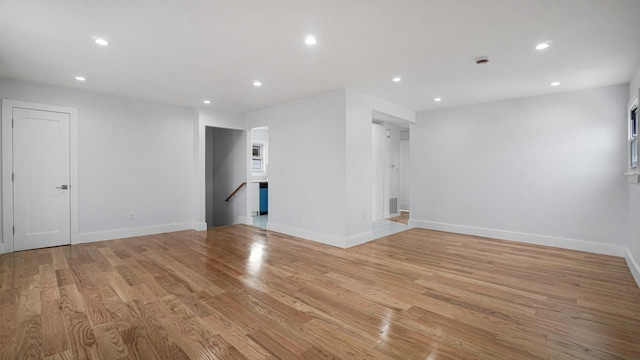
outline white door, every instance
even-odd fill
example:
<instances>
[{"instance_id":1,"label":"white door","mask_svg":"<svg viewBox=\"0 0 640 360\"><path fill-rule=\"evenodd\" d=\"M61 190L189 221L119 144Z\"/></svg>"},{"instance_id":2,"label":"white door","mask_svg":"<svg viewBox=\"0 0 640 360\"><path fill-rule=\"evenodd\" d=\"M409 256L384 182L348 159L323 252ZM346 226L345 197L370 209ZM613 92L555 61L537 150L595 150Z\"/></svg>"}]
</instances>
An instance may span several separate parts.
<instances>
[{"instance_id":1,"label":"white door","mask_svg":"<svg viewBox=\"0 0 640 360\"><path fill-rule=\"evenodd\" d=\"M70 206L70 114L29 109L13 108L13 169L14 179L13 183L14 207L14 250L22 250L70 244L71 237Z\"/></svg>"}]
</instances>

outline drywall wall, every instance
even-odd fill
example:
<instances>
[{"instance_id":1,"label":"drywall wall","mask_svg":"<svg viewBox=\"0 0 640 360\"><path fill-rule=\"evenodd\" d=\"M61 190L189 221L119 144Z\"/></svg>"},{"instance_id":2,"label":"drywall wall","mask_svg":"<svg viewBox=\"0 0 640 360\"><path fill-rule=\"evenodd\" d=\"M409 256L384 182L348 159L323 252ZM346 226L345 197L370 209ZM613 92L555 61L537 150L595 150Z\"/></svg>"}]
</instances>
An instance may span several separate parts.
<instances>
[{"instance_id":1,"label":"drywall wall","mask_svg":"<svg viewBox=\"0 0 640 360\"><path fill-rule=\"evenodd\" d=\"M603 88L419 113L411 131L410 159L412 166L411 224L421 227L543 244L622 256L627 242L627 183L623 174L626 170L626 127L627 85Z\"/></svg>"},{"instance_id":2,"label":"drywall wall","mask_svg":"<svg viewBox=\"0 0 640 360\"><path fill-rule=\"evenodd\" d=\"M629 226L628 231L628 248L625 257L630 270L639 286L640 286L640 183L632 183L628 182L628 197L627 201L628 221ZM632 78L629 87L629 106L639 96L640 88L640 66Z\"/></svg>"},{"instance_id":3,"label":"drywall wall","mask_svg":"<svg viewBox=\"0 0 640 360\"><path fill-rule=\"evenodd\" d=\"M384 219L385 215L384 212L385 184L385 127L379 124L372 124L372 172L371 176L372 184L372 221L376 221Z\"/></svg>"},{"instance_id":4,"label":"drywall wall","mask_svg":"<svg viewBox=\"0 0 640 360\"><path fill-rule=\"evenodd\" d=\"M640 86L640 65L632 77L629 84L629 100L631 101L639 96Z\"/></svg>"},{"instance_id":5,"label":"drywall wall","mask_svg":"<svg viewBox=\"0 0 640 360\"><path fill-rule=\"evenodd\" d=\"M206 163L205 167L206 179L206 204L207 208L206 215L207 226L212 227L230 225L238 222L238 217L243 217L246 211L246 203L245 198L249 189L245 186L228 201L224 201L237 187L245 181L246 173L246 137L244 131L238 130L206 127Z\"/></svg>"},{"instance_id":6,"label":"drywall wall","mask_svg":"<svg viewBox=\"0 0 640 360\"><path fill-rule=\"evenodd\" d=\"M194 203L192 195L194 166L193 155L193 125L197 115L194 109L122 97L105 95L74 89L51 86L7 79L0 79L0 98L77 108L79 112L78 130L79 178L79 221L80 241L92 241L191 228ZM133 212L134 220L128 220Z\"/></svg>"},{"instance_id":7,"label":"drywall wall","mask_svg":"<svg viewBox=\"0 0 640 360\"><path fill-rule=\"evenodd\" d=\"M405 120L410 123L415 121L415 112L381 100L369 95L347 88L346 93L346 208L346 226L347 246L355 246L365 241L371 233L372 205L372 148L371 125L374 111Z\"/></svg>"},{"instance_id":8,"label":"drywall wall","mask_svg":"<svg viewBox=\"0 0 640 360\"><path fill-rule=\"evenodd\" d=\"M371 235L372 153L371 127L373 110L412 122L416 120L414 112L353 90L348 89L333 92L245 114L245 129L265 126L269 127L269 220L266 228L273 230L341 247L353 246L363 242Z\"/></svg>"},{"instance_id":9,"label":"drywall wall","mask_svg":"<svg viewBox=\"0 0 640 360\"><path fill-rule=\"evenodd\" d=\"M345 227L345 98L344 91L336 91L330 93L245 114L246 129L264 126L269 127L269 219L267 225L268 229L333 245L344 247Z\"/></svg>"},{"instance_id":10,"label":"drywall wall","mask_svg":"<svg viewBox=\"0 0 640 360\"><path fill-rule=\"evenodd\" d=\"M400 134L400 156L399 193L398 205L400 210L404 210L409 211L410 207L410 190L411 186L410 169L411 166L410 161L410 133L408 129L406 130L402 130Z\"/></svg>"}]
</instances>

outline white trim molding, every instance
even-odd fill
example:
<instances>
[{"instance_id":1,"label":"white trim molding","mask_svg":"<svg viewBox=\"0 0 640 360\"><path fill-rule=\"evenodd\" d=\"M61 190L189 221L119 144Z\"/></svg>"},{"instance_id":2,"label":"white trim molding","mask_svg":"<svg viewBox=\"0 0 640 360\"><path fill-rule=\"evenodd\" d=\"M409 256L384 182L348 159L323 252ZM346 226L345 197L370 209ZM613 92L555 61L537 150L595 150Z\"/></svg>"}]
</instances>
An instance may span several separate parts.
<instances>
[{"instance_id":1,"label":"white trim molding","mask_svg":"<svg viewBox=\"0 0 640 360\"><path fill-rule=\"evenodd\" d=\"M638 286L640 287L640 266L639 264L628 249L627 249L625 253L625 260L632 275Z\"/></svg>"},{"instance_id":2,"label":"white trim molding","mask_svg":"<svg viewBox=\"0 0 640 360\"><path fill-rule=\"evenodd\" d=\"M193 222L190 228L196 231L206 231L207 229L207 223L205 222Z\"/></svg>"},{"instance_id":3,"label":"white trim molding","mask_svg":"<svg viewBox=\"0 0 640 360\"><path fill-rule=\"evenodd\" d=\"M237 216L235 221L234 224L238 224L253 225L253 220L251 217L241 216Z\"/></svg>"},{"instance_id":4,"label":"white trim molding","mask_svg":"<svg viewBox=\"0 0 640 360\"><path fill-rule=\"evenodd\" d=\"M574 239L565 238L542 235L492 229L436 222L416 220L409 220L409 225L419 228L449 232L499 239L554 247L614 256L623 257L625 253L625 248L621 246Z\"/></svg>"},{"instance_id":5,"label":"white trim molding","mask_svg":"<svg viewBox=\"0 0 640 360\"><path fill-rule=\"evenodd\" d=\"M626 175L629 182L630 183L639 183L640 177L640 173L636 172L628 172L623 175Z\"/></svg>"},{"instance_id":6,"label":"white trim molding","mask_svg":"<svg viewBox=\"0 0 640 360\"><path fill-rule=\"evenodd\" d=\"M373 231L370 231L351 236L346 238L345 241L345 247L348 248L360 245L374 240L374 235Z\"/></svg>"},{"instance_id":7,"label":"white trim molding","mask_svg":"<svg viewBox=\"0 0 640 360\"><path fill-rule=\"evenodd\" d=\"M189 222L185 222L183 223L176 223L139 227L106 231L85 233L81 234L79 243L88 243L109 240L119 239L142 236L152 235L171 232L187 230L192 230L193 223Z\"/></svg>"},{"instance_id":8,"label":"white trim molding","mask_svg":"<svg viewBox=\"0 0 640 360\"><path fill-rule=\"evenodd\" d=\"M374 235L373 231L369 231L348 237L344 237L322 233L312 231L280 224L275 224L271 222L267 222L267 230L276 232L312 241L345 249L363 244L374 240Z\"/></svg>"},{"instance_id":9,"label":"white trim molding","mask_svg":"<svg viewBox=\"0 0 640 360\"><path fill-rule=\"evenodd\" d=\"M305 229L298 228L280 224L274 223L270 221L267 224L267 230L281 233L292 236L317 242L342 248L345 248L345 238L343 237L329 234L316 232Z\"/></svg>"},{"instance_id":10,"label":"white trim molding","mask_svg":"<svg viewBox=\"0 0 640 360\"><path fill-rule=\"evenodd\" d=\"M14 108L32 109L69 114L70 120L70 189L70 220L71 224L70 235L70 244L79 243L79 194L78 157L78 109L51 105L4 99L2 99L2 170L2 238L4 243L2 249L6 252L13 252L15 248L13 240L13 184L11 179L13 166L13 141L12 116Z\"/></svg>"}]
</instances>

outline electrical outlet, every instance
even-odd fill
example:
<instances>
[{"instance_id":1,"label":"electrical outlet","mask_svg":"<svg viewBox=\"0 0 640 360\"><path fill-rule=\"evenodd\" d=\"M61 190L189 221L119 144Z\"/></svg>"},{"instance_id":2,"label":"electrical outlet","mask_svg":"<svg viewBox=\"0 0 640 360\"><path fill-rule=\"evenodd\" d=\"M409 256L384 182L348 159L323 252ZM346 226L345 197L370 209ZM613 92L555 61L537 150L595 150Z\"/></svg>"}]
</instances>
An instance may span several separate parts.
<instances>
[{"instance_id":1,"label":"electrical outlet","mask_svg":"<svg viewBox=\"0 0 640 360\"><path fill-rule=\"evenodd\" d=\"M136 213L132 212L130 213L129 214L129 219L127 220L131 221L134 221L135 219L135 214Z\"/></svg>"}]
</instances>

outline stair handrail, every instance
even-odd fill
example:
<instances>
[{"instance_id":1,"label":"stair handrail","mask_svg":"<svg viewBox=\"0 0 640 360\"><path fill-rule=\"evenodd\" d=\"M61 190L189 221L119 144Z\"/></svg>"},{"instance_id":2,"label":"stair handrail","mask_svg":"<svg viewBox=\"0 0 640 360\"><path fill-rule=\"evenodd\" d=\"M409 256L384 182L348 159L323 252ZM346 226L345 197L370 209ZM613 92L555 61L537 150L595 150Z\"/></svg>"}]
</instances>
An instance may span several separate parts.
<instances>
[{"instance_id":1,"label":"stair handrail","mask_svg":"<svg viewBox=\"0 0 640 360\"><path fill-rule=\"evenodd\" d=\"M225 202L227 202L238 192L245 186L247 185L247 183L246 181L242 183L225 199Z\"/></svg>"}]
</instances>

